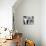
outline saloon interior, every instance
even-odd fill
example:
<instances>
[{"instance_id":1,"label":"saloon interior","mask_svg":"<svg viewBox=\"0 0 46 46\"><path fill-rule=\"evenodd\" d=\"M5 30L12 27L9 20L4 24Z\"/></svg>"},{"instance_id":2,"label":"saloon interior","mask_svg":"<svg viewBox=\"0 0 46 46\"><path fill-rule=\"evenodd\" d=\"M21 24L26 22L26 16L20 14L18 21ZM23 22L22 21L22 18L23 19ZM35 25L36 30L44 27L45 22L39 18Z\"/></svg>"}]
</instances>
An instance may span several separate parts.
<instances>
[{"instance_id":1,"label":"saloon interior","mask_svg":"<svg viewBox=\"0 0 46 46\"><path fill-rule=\"evenodd\" d=\"M0 46L46 46L46 0L0 0Z\"/></svg>"}]
</instances>

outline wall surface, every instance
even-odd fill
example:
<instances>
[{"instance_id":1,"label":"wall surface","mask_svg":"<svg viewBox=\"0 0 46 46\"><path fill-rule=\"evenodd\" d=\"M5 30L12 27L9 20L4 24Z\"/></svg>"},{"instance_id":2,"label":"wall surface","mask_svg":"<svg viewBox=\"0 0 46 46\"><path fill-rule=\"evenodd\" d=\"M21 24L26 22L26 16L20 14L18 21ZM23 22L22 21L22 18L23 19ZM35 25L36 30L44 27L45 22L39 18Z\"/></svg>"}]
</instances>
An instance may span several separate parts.
<instances>
[{"instance_id":1,"label":"wall surface","mask_svg":"<svg viewBox=\"0 0 46 46\"><path fill-rule=\"evenodd\" d=\"M42 0L41 3L41 37L42 39L41 38L42 42L42 46L46 46L46 0Z\"/></svg>"},{"instance_id":2,"label":"wall surface","mask_svg":"<svg viewBox=\"0 0 46 46\"><path fill-rule=\"evenodd\" d=\"M41 46L41 18L40 20L41 14L41 0L23 0L16 8L16 5L14 5L13 9L15 22L15 28L19 31L17 32L22 32L24 36L24 38L26 38L34 40L36 44L36 46ZM23 16L34 16L34 24L32 25L24 25L23 22Z\"/></svg>"},{"instance_id":3,"label":"wall surface","mask_svg":"<svg viewBox=\"0 0 46 46\"><path fill-rule=\"evenodd\" d=\"M12 8L13 4L17 1L15 0L0 0L0 27L6 27L10 29L12 28Z\"/></svg>"},{"instance_id":4,"label":"wall surface","mask_svg":"<svg viewBox=\"0 0 46 46\"><path fill-rule=\"evenodd\" d=\"M33 27L35 27L36 24L36 21L35 21L35 24L32 26L32 25L26 25L27 26L23 25L23 19L22 18L23 18L23 15L28 16L29 15L30 16L30 15L34 15L35 16L35 20L37 20L38 19L39 21L40 19L38 19L38 18L40 18L40 17L39 17L40 16L39 14L41 13L35 15L35 13L38 13L36 12L39 8L37 8L37 10L35 8L39 6L40 7L40 4L39 3L40 0L39 1L38 0L37 1L36 0L35 1L34 0L31 1L32 3L31 5L32 5L32 7L30 5L27 5L25 3L23 5L25 5L25 7L24 8L21 8L21 9L18 7L20 9L20 13L17 19L17 23L19 22L19 24L16 24L17 26L16 27L18 31L23 32L25 36L27 36L28 37L28 35L30 34L29 38L31 36L31 39L34 38L35 41L39 44L37 41L38 41L38 39L40 39L40 36L38 34L36 38L36 32L40 32L40 30L35 28L35 30L34 29ZM13 4L16 2L16 0L0 0L0 26L7 27L11 29L12 28L12 6L13 6ZM41 7L43 7L41 9L42 10L42 15L41 15L41 38L42 38L41 41L42 41L42 46L46 46L46 0L41 0L42 1L42 3L41 2L42 6ZM21 9L24 9L25 8L26 9L30 10L30 11L33 12L34 14L32 14L30 12L27 11L27 12L25 13L26 10L22 10L23 11L23 13L21 12ZM33 9L35 9L35 10L33 10L31 11L31 9L30 8L28 9L28 6L32 8L33 7ZM36 7L35 7L35 4L34 3L36 2L37 4L36 4ZM17 9L14 9L15 11L18 11ZM17 16L17 13L15 12L15 14ZM37 26L38 26L38 23L37 23ZM37 28L40 28L40 27L37 27ZM25 34L28 33L28 35ZM35 13L33 11L35 11ZM19 18L19 16L21 17ZM17 7L17 6L14 6ZM37 31L34 31L37 30ZM37 6L37 5L39 5ZM22 22L20 23L20 22ZM19 24L21 24L19 25ZM19 27L19 26L21 26ZM20 28L20 27L22 27ZM27 28L25 29L25 28ZM38 37L39 36L39 38ZM20 1L20 0L19 0ZM33 2L34 2L34 3ZM30 3L29 3L30 4ZM32 5L33 4L33 5ZM21 6L22 7L22 6ZM34 8L35 7L35 8ZM36 11L35 11L36 10ZM23 13L24 13L24 14ZM21 15L20 14L21 14ZM22 14L23 14L23 15ZM22 16L21 16L22 15ZM37 15L37 16L36 15ZM39 15L39 16L38 16ZM37 16L38 16L38 17ZM21 18L21 19L20 18ZM37 19L36 18L37 18ZM22 19L22 20L21 19ZM21 20L21 21L20 20ZM40 26L40 25L39 25ZM33 29L32 28L33 28ZM31 30L31 31L30 30ZM33 30L33 31L32 30ZM39 30L39 31L38 30Z\"/></svg>"}]
</instances>

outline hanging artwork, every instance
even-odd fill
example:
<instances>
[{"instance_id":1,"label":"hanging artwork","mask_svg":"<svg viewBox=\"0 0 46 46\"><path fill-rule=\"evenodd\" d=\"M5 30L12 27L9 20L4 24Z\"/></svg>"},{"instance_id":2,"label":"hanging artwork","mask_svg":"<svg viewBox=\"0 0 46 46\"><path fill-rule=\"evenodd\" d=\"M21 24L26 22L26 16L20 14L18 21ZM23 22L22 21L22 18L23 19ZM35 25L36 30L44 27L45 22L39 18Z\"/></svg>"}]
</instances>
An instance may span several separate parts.
<instances>
[{"instance_id":1,"label":"hanging artwork","mask_svg":"<svg viewBox=\"0 0 46 46\"><path fill-rule=\"evenodd\" d=\"M34 16L23 16L23 24L27 25L34 24Z\"/></svg>"}]
</instances>

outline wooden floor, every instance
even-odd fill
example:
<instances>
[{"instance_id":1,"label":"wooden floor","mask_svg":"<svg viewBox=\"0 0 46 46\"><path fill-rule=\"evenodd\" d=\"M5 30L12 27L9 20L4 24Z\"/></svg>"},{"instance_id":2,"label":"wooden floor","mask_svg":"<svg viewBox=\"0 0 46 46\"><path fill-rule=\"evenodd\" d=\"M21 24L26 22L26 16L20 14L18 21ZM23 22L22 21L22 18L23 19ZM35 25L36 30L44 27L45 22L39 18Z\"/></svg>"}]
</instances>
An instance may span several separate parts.
<instances>
[{"instance_id":1,"label":"wooden floor","mask_svg":"<svg viewBox=\"0 0 46 46\"><path fill-rule=\"evenodd\" d=\"M0 46L16 46L15 43L15 39L11 40L6 40L6 42L2 43Z\"/></svg>"},{"instance_id":2,"label":"wooden floor","mask_svg":"<svg viewBox=\"0 0 46 46\"><path fill-rule=\"evenodd\" d=\"M17 34L12 37L14 39L10 40L2 39L0 39L0 42L2 41L3 43L0 43L0 44L0 46L16 46L16 41L23 41L22 40L21 36L20 38L21 34L22 33L15 33ZM5 42L3 42L5 40L7 41ZM20 43L21 42L19 42L19 43ZM21 46L22 46L22 45L21 44Z\"/></svg>"}]
</instances>

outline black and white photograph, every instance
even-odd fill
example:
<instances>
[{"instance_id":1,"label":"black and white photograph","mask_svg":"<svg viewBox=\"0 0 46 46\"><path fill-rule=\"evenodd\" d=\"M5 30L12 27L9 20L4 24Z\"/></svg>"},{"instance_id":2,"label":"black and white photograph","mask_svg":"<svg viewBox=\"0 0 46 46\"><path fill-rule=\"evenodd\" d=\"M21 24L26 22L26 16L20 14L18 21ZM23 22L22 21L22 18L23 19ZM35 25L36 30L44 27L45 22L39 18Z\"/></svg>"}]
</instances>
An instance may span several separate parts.
<instances>
[{"instance_id":1,"label":"black and white photograph","mask_svg":"<svg viewBox=\"0 0 46 46\"><path fill-rule=\"evenodd\" d=\"M34 16L23 16L23 24L27 25L31 25L34 24Z\"/></svg>"},{"instance_id":2,"label":"black and white photograph","mask_svg":"<svg viewBox=\"0 0 46 46\"><path fill-rule=\"evenodd\" d=\"M0 46L46 46L46 0L0 0Z\"/></svg>"}]
</instances>

